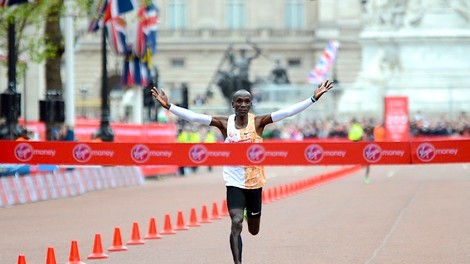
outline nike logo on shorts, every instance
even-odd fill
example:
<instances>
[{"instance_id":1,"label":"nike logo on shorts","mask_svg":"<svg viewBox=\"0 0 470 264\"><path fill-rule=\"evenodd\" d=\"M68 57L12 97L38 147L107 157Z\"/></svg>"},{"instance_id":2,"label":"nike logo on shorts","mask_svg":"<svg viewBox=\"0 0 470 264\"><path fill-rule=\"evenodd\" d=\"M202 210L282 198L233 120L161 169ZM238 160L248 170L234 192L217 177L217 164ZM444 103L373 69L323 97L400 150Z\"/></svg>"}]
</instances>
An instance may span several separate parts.
<instances>
[{"instance_id":1,"label":"nike logo on shorts","mask_svg":"<svg viewBox=\"0 0 470 264\"><path fill-rule=\"evenodd\" d=\"M251 214L252 216L256 216L257 215L261 213L259 212L255 212L257 213L252 212Z\"/></svg>"}]
</instances>

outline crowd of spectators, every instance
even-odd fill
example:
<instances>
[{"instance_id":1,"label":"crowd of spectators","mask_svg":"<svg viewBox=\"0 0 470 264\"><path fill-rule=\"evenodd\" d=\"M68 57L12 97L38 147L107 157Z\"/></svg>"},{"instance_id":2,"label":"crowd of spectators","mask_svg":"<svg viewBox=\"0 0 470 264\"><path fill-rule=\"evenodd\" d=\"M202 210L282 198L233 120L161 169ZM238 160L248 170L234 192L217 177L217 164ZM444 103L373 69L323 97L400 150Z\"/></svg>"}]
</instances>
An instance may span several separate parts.
<instances>
[{"instance_id":1,"label":"crowd of spectators","mask_svg":"<svg viewBox=\"0 0 470 264\"><path fill-rule=\"evenodd\" d=\"M290 120L288 119L278 123L274 123L267 126L264 131L263 138L268 139L288 140L321 139L342 138L347 139L350 130L353 124L353 120L357 120L364 132L364 139L370 140L374 140L373 132L376 127L384 125L382 121L374 118L350 119L327 118L329 119L301 120ZM443 116L437 118L433 117L424 117L419 111L416 115L410 116L410 125L409 129L411 137L430 136L470 136L470 120L466 113L461 113L456 119L449 119ZM186 123L186 129L197 130L199 126ZM222 140L221 135L217 134L218 140ZM214 132L219 133L215 128Z\"/></svg>"}]
</instances>

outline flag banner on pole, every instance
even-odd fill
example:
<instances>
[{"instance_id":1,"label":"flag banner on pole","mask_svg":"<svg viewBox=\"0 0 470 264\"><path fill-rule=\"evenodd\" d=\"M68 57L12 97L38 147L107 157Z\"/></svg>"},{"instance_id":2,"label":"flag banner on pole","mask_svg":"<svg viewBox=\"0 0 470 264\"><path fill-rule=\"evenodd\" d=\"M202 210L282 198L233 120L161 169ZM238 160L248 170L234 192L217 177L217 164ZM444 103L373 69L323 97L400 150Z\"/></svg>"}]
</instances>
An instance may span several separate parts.
<instances>
[{"instance_id":1,"label":"flag banner on pole","mask_svg":"<svg viewBox=\"0 0 470 264\"><path fill-rule=\"evenodd\" d=\"M139 62L140 72L140 82L139 84L143 87L147 86L149 81L150 75L150 71L148 67L148 65L146 61L141 61Z\"/></svg>"},{"instance_id":2,"label":"flag banner on pole","mask_svg":"<svg viewBox=\"0 0 470 264\"><path fill-rule=\"evenodd\" d=\"M124 58L124 63L123 67L122 78L121 83L126 86L131 87L134 85L134 71L135 73L134 66L134 59L132 54L128 55Z\"/></svg>"},{"instance_id":3,"label":"flag banner on pole","mask_svg":"<svg viewBox=\"0 0 470 264\"><path fill-rule=\"evenodd\" d=\"M88 32L95 32L99 29L103 27L103 17L108 5L108 0L95 0L93 9L94 11L92 14L90 22L88 29Z\"/></svg>"},{"instance_id":4,"label":"flag banner on pole","mask_svg":"<svg viewBox=\"0 0 470 264\"><path fill-rule=\"evenodd\" d=\"M133 54L131 54L126 56L124 60L124 64L122 76L122 81L121 79L122 84L128 87L131 87L135 85L145 86L148 84L150 76L150 68L148 67L148 63L145 59L143 60L139 58Z\"/></svg>"},{"instance_id":5,"label":"flag banner on pole","mask_svg":"<svg viewBox=\"0 0 470 264\"><path fill-rule=\"evenodd\" d=\"M123 18L118 16L111 19L107 22L105 27L106 31L106 36L109 44L113 52L118 55L123 55L128 53L127 49L126 34L126 22Z\"/></svg>"},{"instance_id":6,"label":"flag banner on pole","mask_svg":"<svg viewBox=\"0 0 470 264\"><path fill-rule=\"evenodd\" d=\"M145 30L144 30L146 37L147 46L150 50L152 55L155 55L157 51L157 34L158 26L157 28L158 22L158 10L154 4L153 3L147 7L146 10L146 15L147 21Z\"/></svg>"},{"instance_id":7,"label":"flag banner on pole","mask_svg":"<svg viewBox=\"0 0 470 264\"><path fill-rule=\"evenodd\" d=\"M94 9L95 10L91 18L91 19L88 31L91 32L95 32L104 26L106 22L114 18L122 15L128 12L133 10L137 10L139 6L138 0L95 0Z\"/></svg>"},{"instance_id":8,"label":"flag banner on pole","mask_svg":"<svg viewBox=\"0 0 470 264\"><path fill-rule=\"evenodd\" d=\"M116 6L117 12L120 16L121 15L127 12L134 10L138 10L139 6L139 0L111 0L116 2Z\"/></svg>"},{"instance_id":9,"label":"flag banner on pole","mask_svg":"<svg viewBox=\"0 0 470 264\"><path fill-rule=\"evenodd\" d=\"M339 41L332 40L328 42L327 46L323 52L316 65L314 69L311 70L308 75L308 82L314 85L320 84L322 82L326 80L327 76L329 70L333 64L336 58L339 46Z\"/></svg>"},{"instance_id":10,"label":"flag banner on pole","mask_svg":"<svg viewBox=\"0 0 470 264\"><path fill-rule=\"evenodd\" d=\"M148 49L150 49L152 55L156 54L157 45L156 47L157 32L158 16L158 11L156 7L152 1L149 1L147 5L143 5L139 8L138 13L138 22L136 23L136 27L134 39L133 43L135 54L140 58L145 57Z\"/></svg>"}]
</instances>

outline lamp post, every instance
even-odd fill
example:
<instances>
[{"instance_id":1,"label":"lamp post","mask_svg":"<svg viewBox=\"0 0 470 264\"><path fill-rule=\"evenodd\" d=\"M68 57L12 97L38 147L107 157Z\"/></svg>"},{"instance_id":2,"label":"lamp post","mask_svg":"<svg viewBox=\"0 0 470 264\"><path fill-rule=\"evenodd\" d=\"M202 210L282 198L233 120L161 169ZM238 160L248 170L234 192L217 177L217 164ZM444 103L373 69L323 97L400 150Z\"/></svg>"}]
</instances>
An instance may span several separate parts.
<instances>
[{"instance_id":1,"label":"lamp post","mask_svg":"<svg viewBox=\"0 0 470 264\"><path fill-rule=\"evenodd\" d=\"M16 70L17 56L15 40L15 22L13 21L9 23L8 30L8 86L6 92L1 94L1 103L2 107L1 112L1 116L5 118L5 123L0 130L0 138L2 139L15 140L21 135L21 131L18 125L18 119L21 114L21 96L16 90Z\"/></svg>"},{"instance_id":2,"label":"lamp post","mask_svg":"<svg viewBox=\"0 0 470 264\"><path fill-rule=\"evenodd\" d=\"M106 37L106 32L104 27L100 30L102 30L102 38L101 42L102 56L102 73L101 96L101 118L100 127L96 133L96 137L102 139L100 140L110 142L114 141L114 133L110 125L110 112L108 91L107 68L107 60Z\"/></svg>"}]
</instances>

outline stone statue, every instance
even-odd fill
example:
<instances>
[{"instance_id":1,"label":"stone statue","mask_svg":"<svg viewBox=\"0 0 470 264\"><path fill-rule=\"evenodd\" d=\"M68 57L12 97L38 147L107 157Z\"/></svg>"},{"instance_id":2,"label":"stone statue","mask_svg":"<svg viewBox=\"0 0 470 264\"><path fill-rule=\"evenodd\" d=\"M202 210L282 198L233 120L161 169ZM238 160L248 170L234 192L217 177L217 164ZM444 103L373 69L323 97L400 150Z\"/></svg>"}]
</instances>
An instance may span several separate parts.
<instances>
[{"instance_id":1,"label":"stone statue","mask_svg":"<svg viewBox=\"0 0 470 264\"><path fill-rule=\"evenodd\" d=\"M255 53L253 56L249 57L246 54L246 49L240 49L240 53L239 57L235 59L235 56L232 49L229 50L228 55L228 60L231 66L230 73L232 73L234 78L235 78L236 90L241 89L245 89L251 92L251 83L249 79L249 72L251 61L256 58L260 55L261 51L256 45L254 45Z\"/></svg>"},{"instance_id":2,"label":"stone statue","mask_svg":"<svg viewBox=\"0 0 470 264\"><path fill-rule=\"evenodd\" d=\"M367 24L368 26L385 27L394 28L399 27L403 25L403 19L406 12L406 8L407 0L369 0L366 4L366 15L368 19Z\"/></svg>"},{"instance_id":3,"label":"stone statue","mask_svg":"<svg viewBox=\"0 0 470 264\"><path fill-rule=\"evenodd\" d=\"M282 66L280 61L278 58L276 61L276 64L274 68L271 72L270 79L273 83L278 84L289 84L290 82L287 74L287 70Z\"/></svg>"},{"instance_id":4,"label":"stone statue","mask_svg":"<svg viewBox=\"0 0 470 264\"><path fill-rule=\"evenodd\" d=\"M467 23L470 23L470 0L450 0L450 4L451 8L465 18Z\"/></svg>"},{"instance_id":5,"label":"stone statue","mask_svg":"<svg viewBox=\"0 0 470 264\"><path fill-rule=\"evenodd\" d=\"M464 19L466 24L470 24L470 0L407 0L407 8L403 23L405 27L415 27L421 25L424 16L432 14L456 13ZM442 21L438 22L435 22L441 24ZM447 20L446 23L450 23Z\"/></svg>"}]
</instances>

